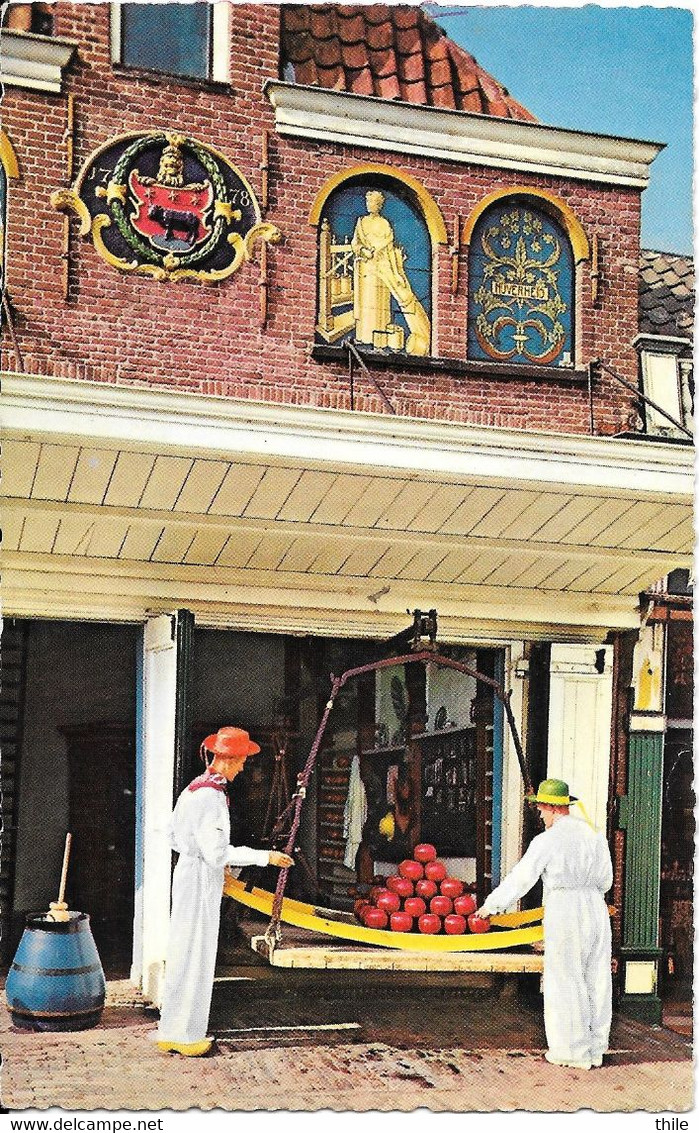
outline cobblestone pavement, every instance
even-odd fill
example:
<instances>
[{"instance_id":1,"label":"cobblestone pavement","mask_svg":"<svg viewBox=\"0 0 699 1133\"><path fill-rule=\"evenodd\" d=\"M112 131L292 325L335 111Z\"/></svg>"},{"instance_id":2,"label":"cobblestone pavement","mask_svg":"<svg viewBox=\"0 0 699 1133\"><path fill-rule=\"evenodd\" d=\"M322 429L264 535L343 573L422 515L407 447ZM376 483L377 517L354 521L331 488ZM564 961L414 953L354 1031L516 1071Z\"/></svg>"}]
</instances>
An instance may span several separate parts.
<instances>
[{"instance_id":1,"label":"cobblestone pavement","mask_svg":"<svg viewBox=\"0 0 699 1133\"><path fill-rule=\"evenodd\" d=\"M690 1039L660 1026L648 1026L617 1014L613 1025L611 1054L602 1068L586 1072L551 1066L542 1059L544 1039L539 1000L496 997L492 991L467 994L429 982L419 991L385 983L371 990L349 982L335 986L306 985L298 972L296 987L285 973L242 968L216 983L211 1019L219 1040L216 1051L204 1060L161 1054L148 1037L157 1021L127 982L110 982L101 1024L87 1031L39 1034L14 1028L3 1001L0 1010L3 1105L11 1110L60 1108L66 1110L280 1110L409 1111L420 1107L447 1112L528 1110L568 1112L587 1108L600 1112L685 1112L693 1107L693 1065Z\"/></svg>"}]
</instances>

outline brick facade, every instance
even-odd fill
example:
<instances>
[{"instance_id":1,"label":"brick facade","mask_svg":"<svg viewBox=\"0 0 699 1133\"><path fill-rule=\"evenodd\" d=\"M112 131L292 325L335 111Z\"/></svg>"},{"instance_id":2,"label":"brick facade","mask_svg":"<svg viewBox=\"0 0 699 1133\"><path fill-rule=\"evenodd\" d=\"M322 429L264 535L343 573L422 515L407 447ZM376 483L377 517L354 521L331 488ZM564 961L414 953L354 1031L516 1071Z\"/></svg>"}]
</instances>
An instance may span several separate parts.
<instances>
[{"instance_id":1,"label":"brick facade","mask_svg":"<svg viewBox=\"0 0 699 1133\"><path fill-rule=\"evenodd\" d=\"M589 237L598 236L602 277L598 302L592 306L589 262L582 267L581 364L599 357L635 383L638 363L631 341L637 330L641 192L578 181L281 137L274 132L274 113L261 88L265 80L279 78L279 9L271 5L231 5L230 88L126 71L110 63L108 5L57 3L53 34L75 41L79 50L67 74L63 96L8 87L5 93L3 123L20 163L20 179L11 185L8 227L8 291L26 372L126 384L145 384L261 401L340 408L351 407L347 366L311 359L316 313L317 230L307 220L314 198L330 176L364 162L380 162L419 179L440 209L450 233L456 216L464 222L487 193L517 184L550 191L570 206ZM64 218L50 207L51 191L68 185L66 139L67 93L74 95L74 176L96 148L121 133L158 128L175 129L223 152L251 182L259 201L264 130L269 131L269 205L265 218L280 228L283 241L268 252L269 288L267 326L260 326L259 256L221 284L206 287L191 281L167 284L120 273L103 261L71 220L68 298L62 292ZM497 426L589 433L588 389L556 379L498 379L416 365L407 370L397 358L395 367L377 374L398 415ZM462 246L458 294L450 294L451 258L447 247L439 248L434 327L439 358L465 359L467 250ZM609 434L628 430L632 396L621 387L601 376L595 394L595 431ZM385 403L365 375L358 374L354 405L359 410L386 412ZM18 369L10 340L4 342L2 368Z\"/></svg>"}]
</instances>

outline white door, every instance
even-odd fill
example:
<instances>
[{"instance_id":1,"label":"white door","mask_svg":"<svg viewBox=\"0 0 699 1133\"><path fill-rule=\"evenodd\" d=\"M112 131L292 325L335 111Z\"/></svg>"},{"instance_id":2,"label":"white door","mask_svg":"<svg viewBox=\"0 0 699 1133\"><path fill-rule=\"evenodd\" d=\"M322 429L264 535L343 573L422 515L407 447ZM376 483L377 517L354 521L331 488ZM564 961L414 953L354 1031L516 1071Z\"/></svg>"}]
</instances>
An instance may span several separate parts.
<instances>
[{"instance_id":1,"label":"white door","mask_svg":"<svg viewBox=\"0 0 699 1133\"><path fill-rule=\"evenodd\" d=\"M175 795L180 790L183 738L187 731L183 717L183 702L187 702L189 650L182 645L191 638L192 616L186 610L150 618L144 626L138 685L139 690L136 791L136 879L133 958L131 978L150 1002L159 1005L163 981L170 911L171 871L171 853L168 830Z\"/></svg>"},{"instance_id":2,"label":"white door","mask_svg":"<svg viewBox=\"0 0 699 1133\"><path fill-rule=\"evenodd\" d=\"M601 830L605 830L610 756L612 696L612 648L591 645L553 644L551 650L547 777L561 778L569 783L571 791L581 799L594 825Z\"/></svg>"}]
</instances>

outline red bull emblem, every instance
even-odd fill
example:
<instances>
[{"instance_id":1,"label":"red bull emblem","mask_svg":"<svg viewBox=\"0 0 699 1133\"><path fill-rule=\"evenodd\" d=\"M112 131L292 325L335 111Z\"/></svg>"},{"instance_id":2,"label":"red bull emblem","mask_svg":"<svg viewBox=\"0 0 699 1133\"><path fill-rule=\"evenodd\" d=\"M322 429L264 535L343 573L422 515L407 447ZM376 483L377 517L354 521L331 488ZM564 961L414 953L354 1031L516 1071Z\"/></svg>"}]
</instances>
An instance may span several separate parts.
<instances>
[{"instance_id":1,"label":"red bull emblem","mask_svg":"<svg viewBox=\"0 0 699 1133\"><path fill-rule=\"evenodd\" d=\"M263 222L254 193L241 172L219 152L180 134L155 132L118 137L91 156L72 190L59 190L52 195L52 205L62 211L75 211L82 220L82 235L91 235L98 253L111 265L123 271L144 273L160 280L198 279L204 282L217 282L226 278L251 257L256 240L276 242L281 235L274 225Z\"/></svg>"},{"instance_id":2,"label":"red bull emblem","mask_svg":"<svg viewBox=\"0 0 699 1133\"><path fill-rule=\"evenodd\" d=\"M150 241L154 247L173 252L189 252L211 234L211 226L208 222L214 198L214 190L210 183L175 188L155 182L149 178L142 182L137 171L133 170L129 176L129 189L137 204L136 210L131 217L132 226Z\"/></svg>"}]
</instances>

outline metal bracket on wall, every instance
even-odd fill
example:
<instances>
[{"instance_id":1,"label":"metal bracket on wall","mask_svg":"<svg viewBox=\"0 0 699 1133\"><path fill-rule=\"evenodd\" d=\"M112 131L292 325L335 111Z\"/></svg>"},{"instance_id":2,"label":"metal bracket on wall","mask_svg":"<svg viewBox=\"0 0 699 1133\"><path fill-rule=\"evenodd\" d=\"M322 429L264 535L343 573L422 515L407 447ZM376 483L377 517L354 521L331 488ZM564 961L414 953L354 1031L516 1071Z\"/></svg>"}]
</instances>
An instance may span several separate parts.
<instances>
[{"instance_id":1,"label":"metal bracket on wall","mask_svg":"<svg viewBox=\"0 0 699 1133\"><path fill-rule=\"evenodd\" d=\"M3 292L1 305L11 338L13 351L15 355L17 368L18 372L25 373L25 368L24 361L17 337L13 321L12 310L8 301L7 292Z\"/></svg>"},{"instance_id":2,"label":"metal bracket on wall","mask_svg":"<svg viewBox=\"0 0 699 1133\"><path fill-rule=\"evenodd\" d=\"M604 371L625 388L634 394L640 402L653 408L674 426L691 440L693 440L693 433L635 385L624 378L606 362L599 359L589 362L588 375L588 387L590 406L590 432L594 435L593 396L593 383L595 368L599 368Z\"/></svg>"},{"instance_id":3,"label":"metal bracket on wall","mask_svg":"<svg viewBox=\"0 0 699 1133\"><path fill-rule=\"evenodd\" d=\"M599 267L599 242L597 234L593 234L592 237L590 277L591 285L591 299L594 306L598 305L599 293L599 282L601 277L601 273Z\"/></svg>"},{"instance_id":4,"label":"metal bracket on wall","mask_svg":"<svg viewBox=\"0 0 699 1133\"><path fill-rule=\"evenodd\" d=\"M260 247L260 271L258 280L259 294L260 328L264 329L267 323L268 313L268 296L269 292L268 273L268 251L267 242L263 240ZM265 130L262 133L262 153L260 165L261 183L261 196L260 203L262 216L265 216L268 208L269 188L269 131Z\"/></svg>"},{"instance_id":5,"label":"metal bracket on wall","mask_svg":"<svg viewBox=\"0 0 699 1133\"><path fill-rule=\"evenodd\" d=\"M451 257L451 294L456 295L458 291L459 277L460 237L461 225L460 215L456 215L454 219L452 242L449 248L449 253Z\"/></svg>"},{"instance_id":6,"label":"metal bracket on wall","mask_svg":"<svg viewBox=\"0 0 699 1133\"><path fill-rule=\"evenodd\" d=\"M261 208L263 216L265 215L268 207L268 191L269 185L268 181L269 175L269 132L265 129L262 134L262 156L260 165L261 177Z\"/></svg>"},{"instance_id":7,"label":"metal bracket on wall","mask_svg":"<svg viewBox=\"0 0 699 1133\"><path fill-rule=\"evenodd\" d=\"M268 314L268 288L269 290L268 278L267 241L262 241L260 245L260 270L258 282L259 290L260 325L262 329L266 326Z\"/></svg>"},{"instance_id":8,"label":"metal bracket on wall","mask_svg":"<svg viewBox=\"0 0 699 1133\"><path fill-rule=\"evenodd\" d=\"M63 137L66 148L67 184L71 186L73 178L74 152L74 95L70 92L67 97L67 116L66 127ZM66 302L69 296L70 274L70 249L71 221L69 216L66 212L63 219L63 231L61 256L62 264L62 290L63 298Z\"/></svg>"},{"instance_id":9,"label":"metal bracket on wall","mask_svg":"<svg viewBox=\"0 0 699 1133\"><path fill-rule=\"evenodd\" d=\"M356 347L352 342L346 342L346 346L348 353L348 365L350 385L350 407L354 410L354 373L353 362L356 361L367 375L377 391L387 409L391 414L395 415L396 411L392 405L381 385L376 378L371 372Z\"/></svg>"}]
</instances>

